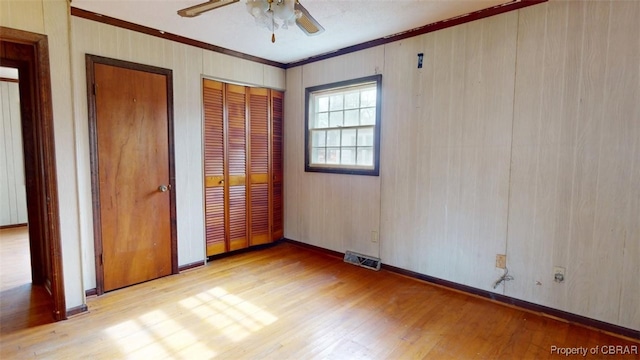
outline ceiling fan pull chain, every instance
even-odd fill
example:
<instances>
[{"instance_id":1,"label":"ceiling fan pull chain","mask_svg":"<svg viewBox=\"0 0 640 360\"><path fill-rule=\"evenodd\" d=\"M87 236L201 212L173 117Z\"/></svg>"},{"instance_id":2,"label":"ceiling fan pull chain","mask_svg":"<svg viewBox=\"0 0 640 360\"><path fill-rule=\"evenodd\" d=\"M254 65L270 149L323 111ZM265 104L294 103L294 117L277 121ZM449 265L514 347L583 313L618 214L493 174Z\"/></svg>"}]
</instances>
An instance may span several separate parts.
<instances>
[{"instance_id":1,"label":"ceiling fan pull chain","mask_svg":"<svg viewBox=\"0 0 640 360\"><path fill-rule=\"evenodd\" d=\"M276 15L272 13L271 19L272 21L272 37L271 39L272 43L275 43L275 22L274 15ZM271 3L268 5L271 7ZM271 12L271 8L270 9Z\"/></svg>"}]
</instances>

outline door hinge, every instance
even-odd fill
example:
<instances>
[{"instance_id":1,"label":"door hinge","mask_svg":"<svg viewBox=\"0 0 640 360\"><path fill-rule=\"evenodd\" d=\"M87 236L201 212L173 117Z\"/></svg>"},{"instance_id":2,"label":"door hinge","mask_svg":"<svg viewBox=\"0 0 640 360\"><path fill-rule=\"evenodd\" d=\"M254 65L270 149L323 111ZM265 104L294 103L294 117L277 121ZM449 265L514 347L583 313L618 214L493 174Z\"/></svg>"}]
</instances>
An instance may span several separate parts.
<instances>
[{"instance_id":1,"label":"door hinge","mask_svg":"<svg viewBox=\"0 0 640 360\"><path fill-rule=\"evenodd\" d=\"M94 83L93 86L93 95L96 96L97 94L97 86L98 88L97 84Z\"/></svg>"},{"instance_id":2,"label":"door hinge","mask_svg":"<svg viewBox=\"0 0 640 360\"><path fill-rule=\"evenodd\" d=\"M99 261L100 259L100 265L103 266L103 255L101 252L100 256Z\"/></svg>"}]
</instances>

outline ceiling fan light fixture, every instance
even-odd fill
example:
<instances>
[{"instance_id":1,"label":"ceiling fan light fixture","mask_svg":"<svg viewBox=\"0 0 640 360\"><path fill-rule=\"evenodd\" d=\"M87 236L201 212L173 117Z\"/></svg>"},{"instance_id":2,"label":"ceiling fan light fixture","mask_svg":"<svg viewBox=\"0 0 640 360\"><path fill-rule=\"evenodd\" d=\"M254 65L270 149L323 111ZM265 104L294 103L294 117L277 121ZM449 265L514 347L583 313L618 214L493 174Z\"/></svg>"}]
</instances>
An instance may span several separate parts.
<instances>
[{"instance_id":1,"label":"ceiling fan light fixture","mask_svg":"<svg viewBox=\"0 0 640 360\"><path fill-rule=\"evenodd\" d=\"M246 5L246 9L249 14L253 16L257 25L265 28L272 32L272 42L275 42L275 30L281 28L286 30L295 23L302 31L308 35L316 35L322 33L324 29L309 13L300 3L299 0L242 0ZM207 11L238 2L239 0L210 0L203 3L176 11L180 16L187 17L195 17Z\"/></svg>"},{"instance_id":2,"label":"ceiling fan light fixture","mask_svg":"<svg viewBox=\"0 0 640 360\"><path fill-rule=\"evenodd\" d=\"M211 10L238 2L240 0L212 0L202 3L186 8L177 11L178 15L185 17L194 17Z\"/></svg>"},{"instance_id":3,"label":"ceiling fan light fixture","mask_svg":"<svg viewBox=\"0 0 640 360\"><path fill-rule=\"evenodd\" d=\"M287 29L295 23L298 17L302 15L300 12L295 9L295 4L296 0L247 0L246 3L247 11L255 18L256 24L271 31L277 30L278 28Z\"/></svg>"},{"instance_id":4,"label":"ceiling fan light fixture","mask_svg":"<svg viewBox=\"0 0 640 360\"><path fill-rule=\"evenodd\" d=\"M306 8L305 8L296 0L294 10L300 14L296 19L296 23L301 30L310 36L317 35L321 33L325 30L319 23L315 18L313 18Z\"/></svg>"}]
</instances>

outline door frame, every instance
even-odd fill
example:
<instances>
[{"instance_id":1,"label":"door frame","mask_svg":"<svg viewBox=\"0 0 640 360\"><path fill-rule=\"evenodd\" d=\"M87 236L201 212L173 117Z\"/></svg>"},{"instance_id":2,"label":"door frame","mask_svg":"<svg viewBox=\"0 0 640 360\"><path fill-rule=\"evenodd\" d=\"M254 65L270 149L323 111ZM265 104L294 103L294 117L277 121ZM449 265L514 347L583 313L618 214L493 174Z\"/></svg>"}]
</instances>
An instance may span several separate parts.
<instances>
[{"instance_id":1,"label":"door frame","mask_svg":"<svg viewBox=\"0 0 640 360\"><path fill-rule=\"evenodd\" d=\"M66 319L67 315L64 286L62 252L60 232L59 209L55 149L48 39L46 35L0 26L0 47L17 45L30 48L29 50L18 54L3 54L0 62L17 67L28 75L20 80L21 117L30 119L25 125L23 121L23 145L25 153L25 168L32 167L24 174L32 173L33 179L26 179L31 191L28 200L29 227L35 227L34 232L29 230L32 276L33 283L43 285L51 292L53 317L57 321ZM31 134L24 143L26 130ZM27 158L34 159L27 164ZM31 236L36 233L40 236ZM44 268L48 265L49 269Z\"/></svg>"},{"instance_id":2,"label":"door frame","mask_svg":"<svg viewBox=\"0 0 640 360\"><path fill-rule=\"evenodd\" d=\"M89 126L90 162L91 172L93 217L95 267L96 271L96 293L101 296L104 292L104 272L102 260L103 247L102 236L99 176L96 102L95 92L95 64L100 64L163 75L166 79L167 97L167 116L169 163L170 205L171 251L171 274L178 274L177 241L176 198L174 149L174 134L172 70L148 65L99 56L86 53L85 57L86 69L88 114Z\"/></svg>"}]
</instances>

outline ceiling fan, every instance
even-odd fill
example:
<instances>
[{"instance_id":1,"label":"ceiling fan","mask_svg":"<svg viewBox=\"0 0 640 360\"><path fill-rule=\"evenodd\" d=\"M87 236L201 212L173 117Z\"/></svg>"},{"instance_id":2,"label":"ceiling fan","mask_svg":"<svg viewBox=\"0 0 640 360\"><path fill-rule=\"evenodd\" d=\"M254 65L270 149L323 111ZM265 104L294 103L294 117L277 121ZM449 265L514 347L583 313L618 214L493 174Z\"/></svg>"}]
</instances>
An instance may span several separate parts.
<instances>
[{"instance_id":1,"label":"ceiling fan","mask_svg":"<svg viewBox=\"0 0 640 360\"><path fill-rule=\"evenodd\" d=\"M307 9L302 6L298 0L243 0L246 4L247 10L255 19L257 24L272 31L272 42L275 42L275 35L274 31L279 28L286 29L294 23L306 34L310 36L322 33L325 29L310 14ZM239 0L211 0L206 2L182 9L177 12L181 17L195 17L205 12L238 2Z\"/></svg>"}]
</instances>

